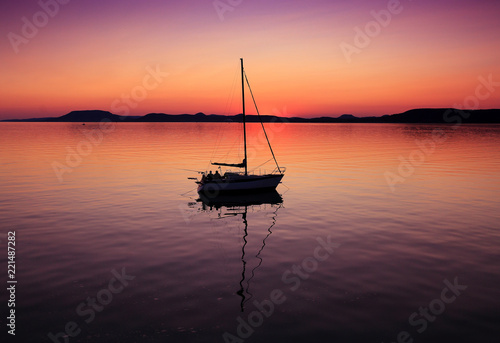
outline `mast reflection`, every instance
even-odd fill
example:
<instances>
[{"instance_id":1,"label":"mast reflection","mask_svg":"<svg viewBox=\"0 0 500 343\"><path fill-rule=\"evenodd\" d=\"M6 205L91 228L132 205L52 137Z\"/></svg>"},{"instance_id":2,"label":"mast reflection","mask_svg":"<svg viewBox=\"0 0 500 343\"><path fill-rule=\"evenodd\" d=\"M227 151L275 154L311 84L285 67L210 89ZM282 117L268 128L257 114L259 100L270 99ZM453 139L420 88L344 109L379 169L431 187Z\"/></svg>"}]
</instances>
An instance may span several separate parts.
<instances>
[{"instance_id":1,"label":"mast reflection","mask_svg":"<svg viewBox=\"0 0 500 343\"><path fill-rule=\"evenodd\" d=\"M215 197L209 197L199 193L200 198L196 201L201 203L202 211L210 212L217 211L219 219L225 216L236 216L241 215L244 226L243 233L243 243L241 251L242 270L239 288L235 293L241 297L240 305L241 311L244 313L245 305L253 296L250 290L250 281L254 278L256 270L262 265L263 261L261 254L265 247L266 241L272 233L271 229L275 226L277 217L277 212L283 205L283 197L275 190L270 192L255 194L247 194L243 196L233 195L222 195ZM249 278L247 275L247 268L246 249L249 237L247 215L249 209L255 210L264 205L269 205L273 208L270 227L266 228L268 232L262 241L262 245L255 256L260 262L251 270ZM229 212L223 214L223 210L228 210Z\"/></svg>"}]
</instances>

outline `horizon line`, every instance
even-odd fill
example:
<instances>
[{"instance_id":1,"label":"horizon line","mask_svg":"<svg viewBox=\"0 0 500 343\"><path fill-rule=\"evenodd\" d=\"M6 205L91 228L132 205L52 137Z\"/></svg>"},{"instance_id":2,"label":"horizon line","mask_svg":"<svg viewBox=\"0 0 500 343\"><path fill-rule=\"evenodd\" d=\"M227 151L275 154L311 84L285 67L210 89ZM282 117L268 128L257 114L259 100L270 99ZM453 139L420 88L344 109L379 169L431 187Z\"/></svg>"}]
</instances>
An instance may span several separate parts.
<instances>
[{"instance_id":1,"label":"horizon line","mask_svg":"<svg viewBox=\"0 0 500 343\"><path fill-rule=\"evenodd\" d=\"M402 114L413 111L438 110L451 110L467 112L476 111L485 111L500 110L500 108L468 109L460 109L449 107L423 107L421 108L412 108L402 112L397 113L375 114L361 116L348 113L341 114L336 116L332 115L328 115L312 114L308 117L302 117L299 115L290 115L286 116L274 114L246 114L246 116L255 116L284 118L288 118L310 120L326 118L331 119L341 119L341 117L350 117L362 119L363 118L381 118L394 115ZM135 119L149 115L158 114L156 115L179 116L194 116L198 115L228 117L241 116L243 113L227 114L222 114L212 113L208 114L203 112L189 113L179 113L149 112L144 114L132 115L119 115L106 110L96 109L88 109L84 110L73 110L62 115L58 116L29 117L25 118L14 118L0 119L0 122L11 121L19 121L51 119L57 119L76 112L101 112L106 113L123 118Z\"/></svg>"}]
</instances>

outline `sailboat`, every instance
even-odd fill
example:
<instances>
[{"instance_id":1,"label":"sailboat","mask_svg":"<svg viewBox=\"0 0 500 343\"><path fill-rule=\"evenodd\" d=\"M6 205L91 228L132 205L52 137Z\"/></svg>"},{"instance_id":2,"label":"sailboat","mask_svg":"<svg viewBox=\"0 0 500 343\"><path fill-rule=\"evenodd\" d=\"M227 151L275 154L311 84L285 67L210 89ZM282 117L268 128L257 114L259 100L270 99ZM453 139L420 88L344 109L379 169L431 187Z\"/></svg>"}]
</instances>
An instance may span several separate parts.
<instances>
[{"instance_id":1,"label":"sailboat","mask_svg":"<svg viewBox=\"0 0 500 343\"><path fill-rule=\"evenodd\" d=\"M245 72L242 57L241 60L242 104L243 137L244 145L244 158L242 162L233 164L213 162L211 164L217 166L231 167L244 169L241 171L227 171L222 175L217 172L215 174L203 172L200 180L195 181L198 185L198 193L207 195L213 197L223 194L231 193L236 194L265 192L275 190L283 178L286 168L279 166L261 120L261 125L273 158L276 164L276 168L269 174L254 174L248 172L247 153L246 117L245 106L245 80L248 86L258 114L260 116L252 91Z\"/></svg>"}]
</instances>

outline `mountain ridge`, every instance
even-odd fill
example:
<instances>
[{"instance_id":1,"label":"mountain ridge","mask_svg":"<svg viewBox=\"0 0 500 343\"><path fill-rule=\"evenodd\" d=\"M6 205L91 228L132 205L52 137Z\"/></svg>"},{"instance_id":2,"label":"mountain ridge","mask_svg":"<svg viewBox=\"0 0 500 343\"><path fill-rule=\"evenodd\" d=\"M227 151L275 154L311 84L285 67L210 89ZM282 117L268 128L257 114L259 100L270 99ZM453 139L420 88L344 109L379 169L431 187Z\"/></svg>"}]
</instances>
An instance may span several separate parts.
<instances>
[{"instance_id":1,"label":"mountain ridge","mask_svg":"<svg viewBox=\"0 0 500 343\"><path fill-rule=\"evenodd\" d=\"M259 116L255 115L246 115L246 122L279 122L302 123L428 123L445 124L468 123L500 123L500 109L470 110L465 110L450 108L422 108L413 109L400 113L366 117L357 117L350 114L344 114L338 117L325 116L313 118L289 117L281 117L273 115L263 115ZM77 110L58 117L1 120L5 122L97 122L101 121L124 122L242 122L242 114L231 115L205 114L200 112L195 114L179 114L149 113L142 116L123 116L114 114L108 111L96 110Z\"/></svg>"}]
</instances>

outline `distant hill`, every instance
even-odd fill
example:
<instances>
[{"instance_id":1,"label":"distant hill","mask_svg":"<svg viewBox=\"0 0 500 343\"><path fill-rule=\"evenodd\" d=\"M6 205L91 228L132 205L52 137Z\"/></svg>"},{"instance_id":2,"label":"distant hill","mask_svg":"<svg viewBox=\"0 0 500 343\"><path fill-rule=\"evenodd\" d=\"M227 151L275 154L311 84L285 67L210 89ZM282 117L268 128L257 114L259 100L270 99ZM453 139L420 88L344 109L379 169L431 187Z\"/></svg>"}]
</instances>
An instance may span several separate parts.
<instances>
[{"instance_id":1,"label":"distant hill","mask_svg":"<svg viewBox=\"0 0 500 343\"><path fill-rule=\"evenodd\" d=\"M107 111L95 110L84 110L82 111L73 111L67 114L57 118L52 121L63 122L80 122L84 121L89 122L98 122L104 119L111 121L121 121L121 116L113 114Z\"/></svg>"},{"instance_id":2,"label":"distant hill","mask_svg":"<svg viewBox=\"0 0 500 343\"><path fill-rule=\"evenodd\" d=\"M463 110L443 108L439 109L426 108L428 109L413 109L400 114L385 115L378 117L357 117L350 114L345 114L336 118L327 116L315 118L308 118L292 117L288 118L269 115L258 116L256 115L246 115L247 122L259 122L260 118L264 122L318 123L437 123L441 124L470 123L500 123L500 109L480 110ZM242 114L227 116L214 114L208 115L203 113L174 115L161 113L150 113L143 116L122 116L99 110L87 110L85 111L73 111L60 117L48 118L38 118L15 120L3 120L5 121L28 122L98 122L103 120L117 122L242 122Z\"/></svg>"},{"instance_id":3,"label":"distant hill","mask_svg":"<svg viewBox=\"0 0 500 343\"><path fill-rule=\"evenodd\" d=\"M104 119L111 121L122 121L123 116L116 115L111 113L111 112L99 110L82 110L80 111L73 111L69 113L59 117L35 118L26 119L22 119L4 120L2 121L15 122L98 122Z\"/></svg>"},{"instance_id":4,"label":"distant hill","mask_svg":"<svg viewBox=\"0 0 500 343\"><path fill-rule=\"evenodd\" d=\"M407 111L403 113L381 117L381 122L396 123L455 123L459 122L468 123L500 123L500 109L482 110L466 110L448 109L415 109Z\"/></svg>"}]
</instances>

